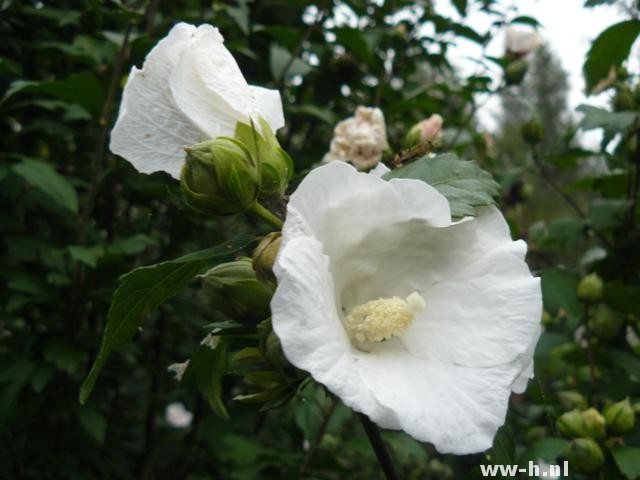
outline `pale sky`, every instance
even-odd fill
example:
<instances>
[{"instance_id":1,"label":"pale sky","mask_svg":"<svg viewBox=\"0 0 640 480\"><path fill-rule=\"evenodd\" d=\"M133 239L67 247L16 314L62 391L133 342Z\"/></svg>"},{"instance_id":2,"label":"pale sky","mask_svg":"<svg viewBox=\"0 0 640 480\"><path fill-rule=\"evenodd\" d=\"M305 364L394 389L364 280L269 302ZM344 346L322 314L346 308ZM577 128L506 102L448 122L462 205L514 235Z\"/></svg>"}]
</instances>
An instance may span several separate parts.
<instances>
[{"instance_id":1,"label":"pale sky","mask_svg":"<svg viewBox=\"0 0 640 480\"><path fill-rule=\"evenodd\" d=\"M514 10L512 18L518 15L528 15L537 19L543 25L539 30L561 62L569 77L570 88L569 105L571 112L582 103L602 106L608 103L609 94L605 93L598 96L587 98L584 92L585 85L581 70L584 59L592 40L608 26L628 18L615 7L605 5L592 8L583 8L584 0L509 0L502 3L506 6L512 5ZM480 47L473 42L462 39L451 50L452 61L465 74L470 74L477 70L478 65L469 59L480 56ZM463 22L483 34L495 18L473 9ZM479 113L481 123L491 130L496 124L496 118L500 110L498 99L492 99ZM441 14L461 20L450 0L436 0L436 10ZM504 39L502 34L496 36L488 48L488 54L500 56L504 49ZM591 146L597 145L600 132L591 132L584 140ZM638 45L636 44L631 65L633 71L638 72Z\"/></svg>"}]
</instances>

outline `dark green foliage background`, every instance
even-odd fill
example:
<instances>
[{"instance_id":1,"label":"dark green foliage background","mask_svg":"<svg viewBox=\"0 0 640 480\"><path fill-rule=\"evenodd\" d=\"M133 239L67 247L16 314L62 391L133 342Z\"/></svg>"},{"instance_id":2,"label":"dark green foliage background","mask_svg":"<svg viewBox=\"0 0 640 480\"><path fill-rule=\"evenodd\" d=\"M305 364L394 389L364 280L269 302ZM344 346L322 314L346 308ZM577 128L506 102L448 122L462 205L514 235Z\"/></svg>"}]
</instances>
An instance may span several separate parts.
<instances>
[{"instance_id":1,"label":"dark green foliage background","mask_svg":"<svg viewBox=\"0 0 640 480\"><path fill-rule=\"evenodd\" d=\"M248 216L208 220L186 209L177 183L164 174L142 175L106 149L127 72L132 65L141 66L146 53L177 21L218 25L249 82L282 90L287 126L278 133L282 146L292 155L298 174L290 188L326 153L334 124L362 104L380 106L386 115L390 142L396 150L409 126L434 112L443 115L446 129L442 150L453 151L493 173L500 186L500 203L516 237L529 241L529 264L542 278L546 312L545 329L536 354L536 377L525 396L514 396L507 423L489 453L461 457L445 456L399 432L384 432L401 479L476 478L479 464L562 459L568 440L560 437L553 424L567 408L557 392L578 390L594 408L629 397L632 403L640 402L640 359L625 340L625 326L637 329L640 312L640 237L638 233L638 73L620 75L610 87L615 111L587 109L583 129L600 128L606 133L602 152L584 152L574 138L579 126L549 116L548 85L528 76L523 87L493 86L484 73L463 78L449 63L448 45L462 39L484 45L507 23L537 25L536 19L515 15L497 0L453 0L460 14L482 9L496 17L489 32L476 32L461 22L437 15L426 0L412 19L388 26L384 18L417 2L394 0L379 6L356 0L343 2L367 22L356 28L301 21L307 2L258 0L233 2L88 0L39 2L3 0L0 4L0 122L0 224L3 250L0 259L0 478L32 479L155 478L223 479L338 478L381 478L379 467L358 421L344 405L336 406L314 457L306 462L308 447L314 450L324 414L331 410L331 400L320 386L305 381L291 401L279 409L258 412L259 405L236 402L232 397L256 391L245 378L224 376L222 400L232 420L219 419L196 389L174 382L166 366L190 358L212 322L228 320L209 306L197 282L157 309L130 342L112 354L87 404L80 406L78 392L99 348L112 295L121 276L137 266L153 264L216 245L245 234L257 236L269 229ZM594 313L575 296L580 276L596 270L605 281L605 303L616 310L623 327L604 326L605 334L588 332L589 348L577 347L573 332ZM472 95L481 92L498 95L532 92L533 106L506 126L496 146L482 132L473 116L482 106ZM627 45L638 32L637 10L631 9L629 22L608 32L587 63L587 79L593 87L626 58ZM581 478L637 478L640 474L640 427L623 437L610 434L602 446L606 454L604 469ZM548 128L541 144L513 143L514 124L538 116ZM164 420L165 405L180 400L196 415L190 429L174 429ZM495 69L506 65L507 59L478 58ZM433 24L436 34L419 38L421 24ZM622 139L612 154L603 149L617 133ZM319 15L329 15L333 2L316 4ZM620 45L614 56L601 53Z\"/></svg>"}]
</instances>

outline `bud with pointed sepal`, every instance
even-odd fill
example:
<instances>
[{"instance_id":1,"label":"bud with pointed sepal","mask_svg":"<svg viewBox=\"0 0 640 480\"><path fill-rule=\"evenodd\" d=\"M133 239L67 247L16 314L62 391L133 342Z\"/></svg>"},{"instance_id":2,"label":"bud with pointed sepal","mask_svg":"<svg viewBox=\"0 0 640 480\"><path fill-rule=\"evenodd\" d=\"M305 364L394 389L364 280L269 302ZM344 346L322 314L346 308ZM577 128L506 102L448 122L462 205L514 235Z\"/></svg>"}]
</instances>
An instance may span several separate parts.
<instances>
[{"instance_id":1,"label":"bud with pointed sepal","mask_svg":"<svg viewBox=\"0 0 640 480\"><path fill-rule=\"evenodd\" d=\"M541 123L536 117L521 125L520 131L523 138L529 145L535 145L539 143L543 139L544 135L544 131L543 127Z\"/></svg>"},{"instance_id":2,"label":"bud with pointed sepal","mask_svg":"<svg viewBox=\"0 0 640 480\"><path fill-rule=\"evenodd\" d=\"M581 472L586 473L592 473L600 469L604 462L604 456L602 451L598 444L593 440L588 438L578 438L571 441L565 453L566 456L572 467Z\"/></svg>"},{"instance_id":3,"label":"bud with pointed sepal","mask_svg":"<svg viewBox=\"0 0 640 480\"><path fill-rule=\"evenodd\" d=\"M596 409L591 408L585 411L581 411L577 409L565 413L559 417L556 423L557 428L560 433L568 437L575 438L579 437L600 438L605 437L605 419Z\"/></svg>"},{"instance_id":4,"label":"bud with pointed sepal","mask_svg":"<svg viewBox=\"0 0 640 480\"><path fill-rule=\"evenodd\" d=\"M275 283L276 281L273 271L273 266L280 248L282 237L281 232L272 232L263 238L253 252L253 267L259 280L266 282Z\"/></svg>"},{"instance_id":5,"label":"bud with pointed sepal","mask_svg":"<svg viewBox=\"0 0 640 480\"><path fill-rule=\"evenodd\" d=\"M597 303L602 299L603 291L603 284L602 280L597 273L592 273L582 278L577 287L577 294L580 300L589 303Z\"/></svg>"},{"instance_id":6,"label":"bud with pointed sepal","mask_svg":"<svg viewBox=\"0 0 640 480\"><path fill-rule=\"evenodd\" d=\"M242 258L237 261L221 264L214 267L201 276L205 290L215 308L235 320L245 323L253 323L266 319L270 314L269 304L274 290L258 280L252 266L251 258Z\"/></svg>"},{"instance_id":7,"label":"bud with pointed sepal","mask_svg":"<svg viewBox=\"0 0 640 480\"><path fill-rule=\"evenodd\" d=\"M442 136L442 128L443 120L441 116L437 114L434 114L412 126L405 138L403 144L403 148L407 149L425 142L429 142L436 147L440 143Z\"/></svg>"},{"instance_id":8,"label":"bud with pointed sepal","mask_svg":"<svg viewBox=\"0 0 640 480\"><path fill-rule=\"evenodd\" d=\"M603 412L609 429L614 433L622 435L632 431L635 425L635 412L628 398L624 400L616 403L610 404L605 407Z\"/></svg>"},{"instance_id":9,"label":"bud with pointed sepal","mask_svg":"<svg viewBox=\"0 0 640 480\"><path fill-rule=\"evenodd\" d=\"M238 213L248 209L255 203L259 193L260 173L256 159L242 142L230 137L219 137L215 139L200 143L186 149L187 153L186 161L181 172L181 186L188 204L193 208L205 214L220 215L228 215Z\"/></svg>"},{"instance_id":10,"label":"bud with pointed sepal","mask_svg":"<svg viewBox=\"0 0 640 480\"><path fill-rule=\"evenodd\" d=\"M235 137L244 143L259 163L261 172L260 187L261 194L265 196L282 196L293 174L294 169L292 159L281 147L274 133L267 122L261 117L257 117L258 127L254 123L248 124L240 122L236 124Z\"/></svg>"},{"instance_id":11,"label":"bud with pointed sepal","mask_svg":"<svg viewBox=\"0 0 640 480\"><path fill-rule=\"evenodd\" d=\"M583 410L587 408L587 401L583 395L576 391L563 391L558 393L558 398L561 404L564 408L568 410L575 409Z\"/></svg>"},{"instance_id":12,"label":"bud with pointed sepal","mask_svg":"<svg viewBox=\"0 0 640 480\"><path fill-rule=\"evenodd\" d=\"M504 69L505 81L507 85L516 85L521 83L525 76L528 70L529 65L527 60L523 58L518 58L508 62Z\"/></svg>"},{"instance_id":13,"label":"bud with pointed sepal","mask_svg":"<svg viewBox=\"0 0 640 480\"><path fill-rule=\"evenodd\" d=\"M623 320L619 314L604 304L598 304L598 305L588 322L590 330L597 337L604 339L611 339L617 336L623 325Z\"/></svg>"}]
</instances>

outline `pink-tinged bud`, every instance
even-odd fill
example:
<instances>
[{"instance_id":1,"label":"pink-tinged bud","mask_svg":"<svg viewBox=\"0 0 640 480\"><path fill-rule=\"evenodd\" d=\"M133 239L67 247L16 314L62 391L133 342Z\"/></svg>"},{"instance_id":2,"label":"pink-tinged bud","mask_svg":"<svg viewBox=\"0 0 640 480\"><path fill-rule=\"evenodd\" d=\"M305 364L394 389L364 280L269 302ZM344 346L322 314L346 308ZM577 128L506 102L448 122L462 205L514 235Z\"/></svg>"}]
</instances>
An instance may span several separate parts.
<instances>
[{"instance_id":1,"label":"pink-tinged bud","mask_svg":"<svg viewBox=\"0 0 640 480\"><path fill-rule=\"evenodd\" d=\"M440 142L442 135L443 118L439 114L434 114L429 117L419 122L412 127L405 138L404 144L404 148L408 148L425 142L429 142L436 144Z\"/></svg>"}]
</instances>

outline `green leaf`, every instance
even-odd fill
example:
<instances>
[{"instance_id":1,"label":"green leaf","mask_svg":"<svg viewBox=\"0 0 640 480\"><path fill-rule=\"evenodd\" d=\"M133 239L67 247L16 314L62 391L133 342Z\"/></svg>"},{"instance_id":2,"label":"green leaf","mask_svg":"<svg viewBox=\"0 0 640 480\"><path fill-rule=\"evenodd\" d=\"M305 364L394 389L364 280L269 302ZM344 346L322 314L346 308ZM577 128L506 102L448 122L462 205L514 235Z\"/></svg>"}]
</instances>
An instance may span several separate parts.
<instances>
[{"instance_id":1,"label":"green leaf","mask_svg":"<svg viewBox=\"0 0 640 480\"><path fill-rule=\"evenodd\" d=\"M104 442L107 426L107 422L104 416L94 407L87 405L78 411L78 416L80 423L87 432L97 443L102 445Z\"/></svg>"},{"instance_id":2,"label":"green leaf","mask_svg":"<svg viewBox=\"0 0 640 480\"><path fill-rule=\"evenodd\" d=\"M270 50L270 67L273 79L277 81L299 75L304 75L311 71L311 66L310 66L299 58L292 58L291 54L287 49L283 48L276 44L272 44Z\"/></svg>"},{"instance_id":3,"label":"green leaf","mask_svg":"<svg viewBox=\"0 0 640 480\"><path fill-rule=\"evenodd\" d=\"M134 269L121 277L121 282L114 294L111 306L107 315L107 322L101 346L90 372L81 386L79 398L81 403L85 403L112 349L124 344L132 338L144 319L157 307L176 294L186 286L193 277L201 271L215 259L225 257L242 249L252 241L253 237L245 235L234 241L157 264Z\"/></svg>"},{"instance_id":4,"label":"green leaf","mask_svg":"<svg viewBox=\"0 0 640 480\"><path fill-rule=\"evenodd\" d=\"M311 116L323 121L328 125L332 127L336 124L338 120L334 112L327 108L323 108L310 104L304 104L302 105L292 105L288 106L288 111L291 113Z\"/></svg>"},{"instance_id":5,"label":"green leaf","mask_svg":"<svg viewBox=\"0 0 640 480\"><path fill-rule=\"evenodd\" d=\"M515 448L514 437L512 429L509 424L504 424L498 431L494 439L492 448L485 454L488 461L494 465L510 465L514 463L514 456ZM500 478L508 478L506 477L497 477Z\"/></svg>"},{"instance_id":6,"label":"green leaf","mask_svg":"<svg viewBox=\"0 0 640 480\"><path fill-rule=\"evenodd\" d=\"M499 187L490 174L479 167L475 161L460 160L455 154L445 154L434 157L424 157L388 173L383 177L387 179L398 178L410 178L422 180L435 188L446 197L449 202L453 217L476 216L475 207L486 206L494 203L494 197L498 195Z\"/></svg>"},{"instance_id":7,"label":"green leaf","mask_svg":"<svg viewBox=\"0 0 640 480\"><path fill-rule=\"evenodd\" d=\"M537 19L534 18L530 16L518 16L516 17L510 21L510 24L524 24L529 25L533 27L537 27L541 26Z\"/></svg>"},{"instance_id":8,"label":"green leaf","mask_svg":"<svg viewBox=\"0 0 640 480\"><path fill-rule=\"evenodd\" d=\"M577 296L577 286L580 278L575 274L562 269L555 268L544 271L541 276L541 283L544 305L546 310L553 316L557 315L558 311L562 309L577 317L582 314L582 305Z\"/></svg>"},{"instance_id":9,"label":"green leaf","mask_svg":"<svg viewBox=\"0 0 640 480\"><path fill-rule=\"evenodd\" d=\"M370 65L374 63L375 57L371 48L363 34L360 30L347 27L341 27L333 30L336 36L336 43L343 45L348 51L352 52L363 61Z\"/></svg>"},{"instance_id":10,"label":"green leaf","mask_svg":"<svg viewBox=\"0 0 640 480\"><path fill-rule=\"evenodd\" d=\"M53 96L67 102L79 104L96 117L100 115L104 96L102 87L99 81L93 73L85 72L73 74L63 80L47 81L41 82L20 80L12 83L0 102L1 104L11 97L21 92L27 92L40 93Z\"/></svg>"},{"instance_id":11,"label":"green leaf","mask_svg":"<svg viewBox=\"0 0 640 480\"><path fill-rule=\"evenodd\" d=\"M583 104L576 109L585 114L580 124L580 128L584 130L603 128L605 131L613 133L624 132L631 128L638 118L638 113L629 111L617 112L611 112L601 108Z\"/></svg>"},{"instance_id":12,"label":"green leaf","mask_svg":"<svg viewBox=\"0 0 640 480\"><path fill-rule=\"evenodd\" d=\"M221 381L227 365L227 353L226 344L223 337L209 335L204 339L191 358L185 371L182 382L187 384L191 383L195 385L201 393L207 400L213 412L220 417L224 419L229 419L229 415L225 406L222 400L222 390Z\"/></svg>"},{"instance_id":13,"label":"green leaf","mask_svg":"<svg viewBox=\"0 0 640 480\"><path fill-rule=\"evenodd\" d=\"M640 360L637 356L622 350L611 348L606 351L606 354L608 359L617 367L626 372L630 380L636 383L640 383Z\"/></svg>"},{"instance_id":14,"label":"green leaf","mask_svg":"<svg viewBox=\"0 0 640 480\"><path fill-rule=\"evenodd\" d=\"M520 464L528 464L529 461L537 462L541 460L552 463L561 456L562 456L570 441L560 438L550 437L548 438L543 438L538 440L521 455L518 462Z\"/></svg>"},{"instance_id":15,"label":"green leaf","mask_svg":"<svg viewBox=\"0 0 640 480\"><path fill-rule=\"evenodd\" d=\"M105 253L105 248L101 245L97 245L91 247L73 246L69 246L68 248L71 258L78 262L83 263L88 266L94 268L97 264L99 260L103 257Z\"/></svg>"},{"instance_id":16,"label":"green leaf","mask_svg":"<svg viewBox=\"0 0 640 480\"><path fill-rule=\"evenodd\" d=\"M75 191L72 185L50 165L41 161L28 158L23 158L21 163L17 164L12 167L13 172L42 191L60 206L74 213L78 212L78 199Z\"/></svg>"},{"instance_id":17,"label":"green leaf","mask_svg":"<svg viewBox=\"0 0 640 480\"><path fill-rule=\"evenodd\" d=\"M640 448L627 446L619 446L611 448L611 453L618 467L623 475L627 478L632 480L640 477Z\"/></svg>"},{"instance_id":18,"label":"green leaf","mask_svg":"<svg viewBox=\"0 0 640 480\"><path fill-rule=\"evenodd\" d=\"M632 46L640 32L640 20L635 19L618 23L609 27L601 33L593 42L587 56L583 69L587 85L587 90L590 92L597 84L601 80L607 77L611 69L619 67L628 56Z\"/></svg>"},{"instance_id":19,"label":"green leaf","mask_svg":"<svg viewBox=\"0 0 640 480\"><path fill-rule=\"evenodd\" d=\"M466 15L467 5L467 0L452 0L452 2L454 6L461 16L465 16Z\"/></svg>"}]
</instances>

